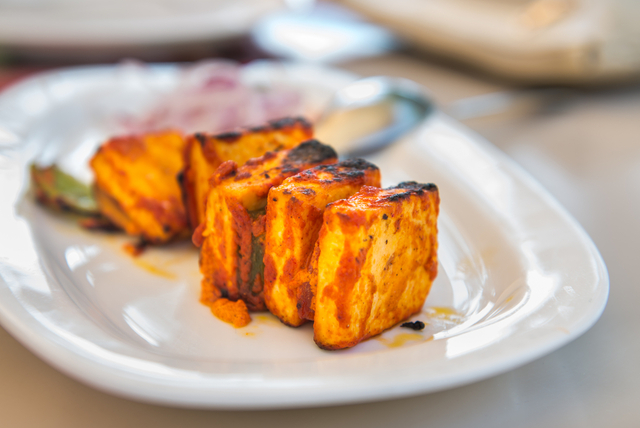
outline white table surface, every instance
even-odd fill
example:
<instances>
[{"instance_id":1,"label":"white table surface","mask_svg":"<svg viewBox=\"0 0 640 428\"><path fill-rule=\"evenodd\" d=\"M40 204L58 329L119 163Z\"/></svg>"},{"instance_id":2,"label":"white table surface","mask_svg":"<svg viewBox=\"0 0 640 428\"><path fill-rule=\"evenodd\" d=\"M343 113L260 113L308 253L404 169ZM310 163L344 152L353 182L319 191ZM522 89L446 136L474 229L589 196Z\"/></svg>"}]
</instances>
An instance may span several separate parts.
<instances>
[{"instance_id":1,"label":"white table surface","mask_svg":"<svg viewBox=\"0 0 640 428\"><path fill-rule=\"evenodd\" d=\"M36 357L0 328L0 426L5 427L187 427L329 427L474 427L582 427L640 427L640 312L636 309L640 296L636 270L640 254L640 90L640 85L626 88L571 92L550 111L530 111L471 120L466 123L511 156L535 177L568 209L592 237L608 267L611 285L609 302L601 319L590 331L560 350L518 369L478 383L443 392L396 400L338 407L266 411L214 411L179 409L134 402L96 391L58 372ZM439 105L449 106L458 99L511 89L506 85L402 54L345 64L345 68L363 74L386 74L407 77L428 86Z\"/></svg>"}]
</instances>

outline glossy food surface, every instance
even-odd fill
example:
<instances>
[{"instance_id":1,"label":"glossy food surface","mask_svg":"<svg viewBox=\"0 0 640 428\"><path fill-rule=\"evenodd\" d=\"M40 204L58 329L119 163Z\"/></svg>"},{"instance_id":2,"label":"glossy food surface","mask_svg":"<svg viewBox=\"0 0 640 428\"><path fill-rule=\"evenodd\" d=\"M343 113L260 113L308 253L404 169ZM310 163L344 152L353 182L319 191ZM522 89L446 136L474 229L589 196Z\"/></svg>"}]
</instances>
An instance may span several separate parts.
<instances>
[{"instance_id":1,"label":"glossy food surface","mask_svg":"<svg viewBox=\"0 0 640 428\"><path fill-rule=\"evenodd\" d=\"M439 209L438 188L434 185L421 185L413 183L402 183L395 188L383 189L366 186L349 198L333 202L324 213L322 226L312 262L317 276L315 293L314 340L322 349L341 349L354 346L362 340L378 334L420 311L437 273L437 220Z\"/></svg>"},{"instance_id":2,"label":"glossy food surface","mask_svg":"<svg viewBox=\"0 0 640 428\"><path fill-rule=\"evenodd\" d=\"M194 243L202 242L200 257L201 271L203 275L201 300L208 301L221 297L237 300L244 300L250 310L264 310L265 306L263 294L265 230L265 212L269 190L289 177L314 166L335 163L338 157L333 149L314 140L309 140L292 149L270 152L260 157L252 159L239 168L234 161L228 161L220 166L211 178L211 189L208 197L206 211L206 220L202 227L194 233Z\"/></svg>"},{"instance_id":3,"label":"glossy food surface","mask_svg":"<svg viewBox=\"0 0 640 428\"><path fill-rule=\"evenodd\" d=\"M340 162L336 164L319 166L302 172L285 180L281 185L272 188L269 192L265 229L265 288L264 295L267 308L284 323L291 326L299 326L305 321L298 314L298 290L300 283L305 281L307 267L322 224L322 216L327 204L351 196L363 186L380 186L380 171L375 165L360 159L353 159Z\"/></svg>"},{"instance_id":4,"label":"glossy food surface","mask_svg":"<svg viewBox=\"0 0 640 428\"><path fill-rule=\"evenodd\" d=\"M183 167L184 138L179 131L167 131L140 135L131 135L111 138L102 145L89 162L94 173L97 201L101 212L130 235L142 237L145 241L153 243L164 243L179 235L188 234L186 214L177 177Z\"/></svg>"},{"instance_id":5,"label":"glossy food surface","mask_svg":"<svg viewBox=\"0 0 640 428\"><path fill-rule=\"evenodd\" d=\"M267 125L214 135L198 133L188 138L185 155L185 165L182 184L185 199L191 225L194 229L205 220L205 203L209 188L209 179L221 163L230 160L241 166L250 159L264 155L268 151L292 148L313 136L312 125L302 118L286 118L279 120L271 121Z\"/></svg>"}]
</instances>

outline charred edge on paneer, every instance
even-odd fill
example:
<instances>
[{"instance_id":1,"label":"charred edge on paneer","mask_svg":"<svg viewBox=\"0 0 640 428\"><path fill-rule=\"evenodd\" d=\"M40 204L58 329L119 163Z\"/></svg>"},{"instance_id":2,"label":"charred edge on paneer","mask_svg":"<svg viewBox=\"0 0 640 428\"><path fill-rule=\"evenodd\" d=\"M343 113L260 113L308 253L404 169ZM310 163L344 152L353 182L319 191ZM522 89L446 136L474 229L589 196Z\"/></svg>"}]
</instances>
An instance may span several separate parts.
<instances>
[{"instance_id":1,"label":"charred edge on paneer","mask_svg":"<svg viewBox=\"0 0 640 428\"><path fill-rule=\"evenodd\" d=\"M339 349L351 347L367 338L378 334L421 310L437 271L437 218L439 210L439 194L436 185L406 182L387 189L365 187L349 198L329 204L323 215L323 224L309 266L309 281L301 286L300 315L311 315L314 322L314 340L322 349Z\"/></svg>"},{"instance_id":2,"label":"charred edge on paneer","mask_svg":"<svg viewBox=\"0 0 640 428\"><path fill-rule=\"evenodd\" d=\"M244 300L250 310L264 310L263 287L264 266L263 262L265 239L265 215L268 193L271 188L279 185L287 178L309 168L322 164L328 164L337 162L337 155L333 149L314 140L309 140L292 149L266 153L263 157L251 159L240 168L233 160L222 163L211 179L211 190L207 198L206 220L195 232L193 238L195 245L201 244L200 266L203 275L201 301L209 303L223 296L232 300Z\"/></svg>"},{"instance_id":3,"label":"charred edge on paneer","mask_svg":"<svg viewBox=\"0 0 640 428\"><path fill-rule=\"evenodd\" d=\"M184 156L185 167L181 177L181 188L190 224L193 229L205 220L205 202L209 187L209 178L224 161L232 160L241 166L250 159L261 156L269 151L293 148L300 143L311 138L313 134L312 126L304 118L286 118L268 122L267 125L214 135L196 134L188 138Z\"/></svg>"},{"instance_id":4,"label":"charred edge on paneer","mask_svg":"<svg viewBox=\"0 0 640 428\"><path fill-rule=\"evenodd\" d=\"M298 315L298 284L307 280L307 265L322 224L322 215L327 204L353 195L364 185L380 187L380 171L375 165L360 159L352 159L329 165L323 165L312 168L286 179L281 185L271 188L268 198L266 222L266 243L264 261L264 297L267 308L285 324L291 326L298 326L307 321Z\"/></svg>"},{"instance_id":5,"label":"charred edge on paneer","mask_svg":"<svg viewBox=\"0 0 640 428\"><path fill-rule=\"evenodd\" d=\"M186 215L181 193L176 177L183 167L184 139L180 133L171 131L112 138L101 146L89 163L95 174L94 191L100 212L118 226L125 230L129 235L138 236L150 243L158 244L167 242L188 232Z\"/></svg>"}]
</instances>

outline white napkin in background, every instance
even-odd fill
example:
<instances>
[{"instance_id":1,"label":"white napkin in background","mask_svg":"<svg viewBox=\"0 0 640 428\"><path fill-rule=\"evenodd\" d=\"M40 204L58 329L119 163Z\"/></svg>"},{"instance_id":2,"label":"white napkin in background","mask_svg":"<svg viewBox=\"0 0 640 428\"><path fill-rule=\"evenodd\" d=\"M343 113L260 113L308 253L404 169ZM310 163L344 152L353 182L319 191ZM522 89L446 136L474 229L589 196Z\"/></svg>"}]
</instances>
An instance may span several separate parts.
<instances>
[{"instance_id":1,"label":"white napkin in background","mask_svg":"<svg viewBox=\"0 0 640 428\"><path fill-rule=\"evenodd\" d=\"M428 51L460 60L489 72L521 81L540 84L553 83L600 83L640 77L640 1L635 0L374 0L335 0L390 28L403 38Z\"/></svg>"}]
</instances>

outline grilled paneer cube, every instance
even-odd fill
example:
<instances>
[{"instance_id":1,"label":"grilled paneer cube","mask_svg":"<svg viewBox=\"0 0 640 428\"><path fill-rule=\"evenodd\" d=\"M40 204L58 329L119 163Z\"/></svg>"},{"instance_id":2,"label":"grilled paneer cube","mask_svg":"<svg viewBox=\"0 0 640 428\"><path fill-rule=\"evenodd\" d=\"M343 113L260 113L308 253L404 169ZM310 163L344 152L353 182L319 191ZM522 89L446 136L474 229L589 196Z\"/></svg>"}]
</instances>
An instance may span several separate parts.
<instances>
[{"instance_id":1,"label":"grilled paneer cube","mask_svg":"<svg viewBox=\"0 0 640 428\"><path fill-rule=\"evenodd\" d=\"M333 149L314 140L310 140L292 149L275 152L267 152L264 156L250 160L241 168L233 161L224 162L211 178L211 189L207 199L206 220L194 233L194 243L201 244L200 266L203 276L201 302L210 303L221 297L234 301L240 299L245 301L249 310L265 310L263 295L263 265L265 216L268 192L272 187L280 185L285 179L304 170L318 165L335 163L338 157Z\"/></svg>"},{"instance_id":2,"label":"grilled paneer cube","mask_svg":"<svg viewBox=\"0 0 640 428\"><path fill-rule=\"evenodd\" d=\"M188 234L187 221L180 188L176 179L183 166L184 139L180 133L172 131L113 138L101 146L89 163L95 174L94 191L100 212L131 235L139 236L147 242L157 244L166 242L180 235Z\"/></svg>"},{"instance_id":3,"label":"grilled paneer cube","mask_svg":"<svg viewBox=\"0 0 640 428\"><path fill-rule=\"evenodd\" d=\"M350 198L332 203L324 210L323 223L310 265L311 281L305 285L307 297L315 294L314 340L322 349L339 349L351 347L367 338L378 334L421 310L437 271L437 218L439 210L439 195L436 185L407 182L388 189L365 187ZM300 304L309 308L314 303L308 298Z\"/></svg>"},{"instance_id":4,"label":"grilled paneer cube","mask_svg":"<svg viewBox=\"0 0 640 428\"><path fill-rule=\"evenodd\" d=\"M261 156L268 151L287 149L292 148L312 137L312 126L302 118L287 118L269 122L268 125L246 129L238 132L231 132L215 135L196 134L188 138L185 153L185 167L182 177L182 186L185 203L190 223L194 229L205 220L205 203L209 188L209 179L221 163L228 160L232 160L241 166L250 159Z\"/></svg>"},{"instance_id":5,"label":"grilled paneer cube","mask_svg":"<svg viewBox=\"0 0 640 428\"><path fill-rule=\"evenodd\" d=\"M380 187L380 171L375 165L360 159L353 159L330 165L318 166L286 179L280 186L274 187L270 190L267 204L264 285L264 297L267 308L285 324L296 327L306 321L298 316L297 299L298 282L303 280L298 273L304 275L322 224L322 216L327 204L353 195L364 185Z\"/></svg>"}]
</instances>

